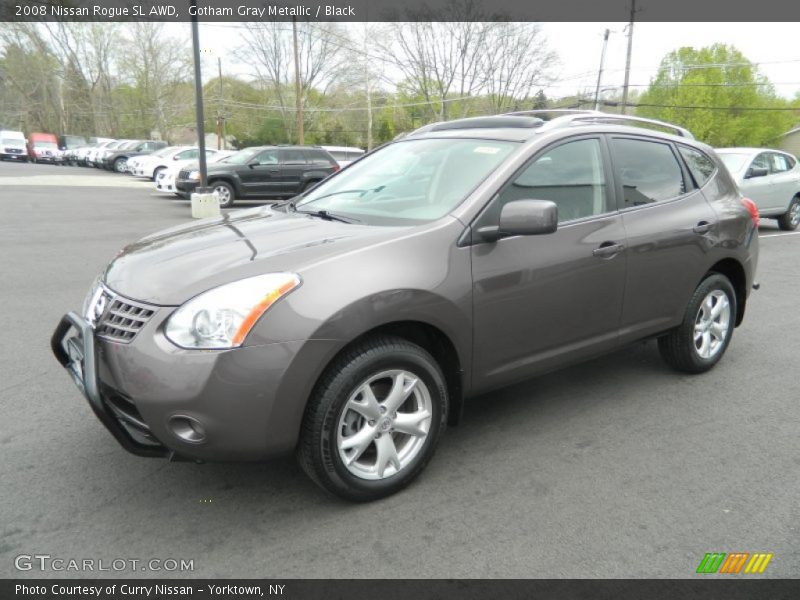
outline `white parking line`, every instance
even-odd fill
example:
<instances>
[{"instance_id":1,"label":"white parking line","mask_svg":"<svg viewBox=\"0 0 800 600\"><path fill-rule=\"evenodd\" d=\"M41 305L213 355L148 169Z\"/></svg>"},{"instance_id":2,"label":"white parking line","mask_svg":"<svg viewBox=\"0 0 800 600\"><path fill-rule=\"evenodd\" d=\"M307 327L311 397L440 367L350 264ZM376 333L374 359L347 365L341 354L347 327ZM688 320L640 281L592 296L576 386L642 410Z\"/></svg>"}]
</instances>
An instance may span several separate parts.
<instances>
[{"instance_id":1,"label":"white parking line","mask_svg":"<svg viewBox=\"0 0 800 600\"><path fill-rule=\"evenodd\" d=\"M761 240L777 237L789 236L796 235L800 235L800 230L795 232L778 233L774 234L764 235L759 236Z\"/></svg>"}]
</instances>

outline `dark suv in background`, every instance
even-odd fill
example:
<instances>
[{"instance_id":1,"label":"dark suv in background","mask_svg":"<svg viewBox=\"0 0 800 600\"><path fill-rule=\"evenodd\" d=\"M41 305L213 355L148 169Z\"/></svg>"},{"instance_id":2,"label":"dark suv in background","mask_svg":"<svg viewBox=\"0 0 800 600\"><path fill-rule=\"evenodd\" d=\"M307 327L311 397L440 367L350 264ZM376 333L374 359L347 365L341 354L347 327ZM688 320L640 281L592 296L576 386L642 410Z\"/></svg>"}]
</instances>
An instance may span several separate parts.
<instances>
[{"instance_id":1,"label":"dark suv in background","mask_svg":"<svg viewBox=\"0 0 800 600\"><path fill-rule=\"evenodd\" d=\"M236 199L258 198L281 199L290 198L312 187L339 169L338 163L327 151L319 147L297 146L264 146L245 149L221 162L208 165L208 183L210 188L218 194L221 207L231 207ZM176 190L187 198L199 186L199 172L194 165L181 170L176 180Z\"/></svg>"}]
</instances>

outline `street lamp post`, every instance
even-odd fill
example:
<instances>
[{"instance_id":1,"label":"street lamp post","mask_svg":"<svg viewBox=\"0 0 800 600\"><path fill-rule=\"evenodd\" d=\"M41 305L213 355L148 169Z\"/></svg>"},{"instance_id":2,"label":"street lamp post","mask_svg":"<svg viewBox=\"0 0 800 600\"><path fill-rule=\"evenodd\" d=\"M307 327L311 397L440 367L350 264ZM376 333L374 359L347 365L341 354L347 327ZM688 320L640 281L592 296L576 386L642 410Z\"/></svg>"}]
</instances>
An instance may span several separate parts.
<instances>
[{"instance_id":1,"label":"street lamp post","mask_svg":"<svg viewBox=\"0 0 800 600\"><path fill-rule=\"evenodd\" d=\"M201 71L201 66L199 46L199 39L198 22L196 14L196 0L191 0L191 6L195 7L191 20L194 64L195 90L196 116L196 125L198 138L199 158L199 165L200 185L197 193L202 193L206 192L207 180L207 171L205 137L202 82Z\"/></svg>"}]
</instances>

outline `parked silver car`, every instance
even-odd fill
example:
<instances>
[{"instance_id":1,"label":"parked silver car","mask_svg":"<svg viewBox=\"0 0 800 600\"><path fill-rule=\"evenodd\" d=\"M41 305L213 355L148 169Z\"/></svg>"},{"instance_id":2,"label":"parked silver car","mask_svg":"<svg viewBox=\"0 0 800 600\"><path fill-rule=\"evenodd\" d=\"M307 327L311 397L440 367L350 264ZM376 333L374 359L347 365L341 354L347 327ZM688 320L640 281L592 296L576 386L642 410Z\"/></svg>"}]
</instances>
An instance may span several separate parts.
<instances>
[{"instance_id":1,"label":"parked silver car","mask_svg":"<svg viewBox=\"0 0 800 600\"><path fill-rule=\"evenodd\" d=\"M105 426L127 450L139 455L181 457L198 460L258 460L294 450L310 477L328 491L353 500L371 500L396 492L413 480L430 460L445 426L459 421L464 399L648 338L658 338L662 356L676 369L693 374L709 370L721 359L744 316L758 257L757 209L739 190L713 150L676 126L676 136L621 124L632 118L596 113L565 115L546 121L534 114L467 119L427 126L368 155L291 200L168 229L131 244L115 256L89 292L82 313L65 314L52 338L52 348Z\"/></svg>"},{"instance_id":2,"label":"parked silver car","mask_svg":"<svg viewBox=\"0 0 800 600\"><path fill-rule=\"evenodd\" d=\"M737 182L744 195L752 199L758 208L760 217L777 219L780 229L790 231L795 230L800 223L800 166L796 157L782 151L760 148L725 148L715 150Z\"/></svg>"}]
</instances>

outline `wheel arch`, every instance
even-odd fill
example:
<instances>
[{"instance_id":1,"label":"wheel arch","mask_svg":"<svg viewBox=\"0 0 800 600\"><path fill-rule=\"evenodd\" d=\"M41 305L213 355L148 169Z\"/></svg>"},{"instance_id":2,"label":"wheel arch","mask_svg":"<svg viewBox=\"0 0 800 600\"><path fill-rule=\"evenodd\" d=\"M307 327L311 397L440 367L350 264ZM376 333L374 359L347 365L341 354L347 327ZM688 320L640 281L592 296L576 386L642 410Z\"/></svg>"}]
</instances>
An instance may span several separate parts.
<instances>
[{"instance_id":1,"label":"wheel arch","mask_svg":"<svg viewBox=\"0 0 800 600\"><path fill-rule=\"evenodd\" d=\"M734 288L736 296L736 318L735 325L739 326L743 320L747 298L747 282L744 268L740 262L733 258L725 258L714 264L709 270L708 274L715 273L721 274L728 278Z\"/></svg>"},{"instance_id":2,"label":"wheel arch","mask_svg":"<svg viewBox=\"0 0 800 600\"><path fill-rule=\"evenodd\" d=\"M228 175L222 174L220 175L212 175L208 177L207 185L208 183L209 187L212 183L221 181L230 185L234 191L235 196L242 196L241 191L237 183L234 178Z\"/></svg>"},{"instance_id":3,"label":"wheel arch","mask_svg":"<svg viewBox=\"0 0 800 600\"><path fill-rule=\"evenodd\" d=\"M455 344L441 328L420 320L398 320L384 323L373 327L363 332L341 347L326 363L317 376L312 390L324 376L330 365L356 345L369 338L383 335L401 338L417 345L429 352L442 370L447 385L449 405L448 425L456 425L459 421L462 413L465 384L463 361Z\"/></svg>"}]
</instances>

